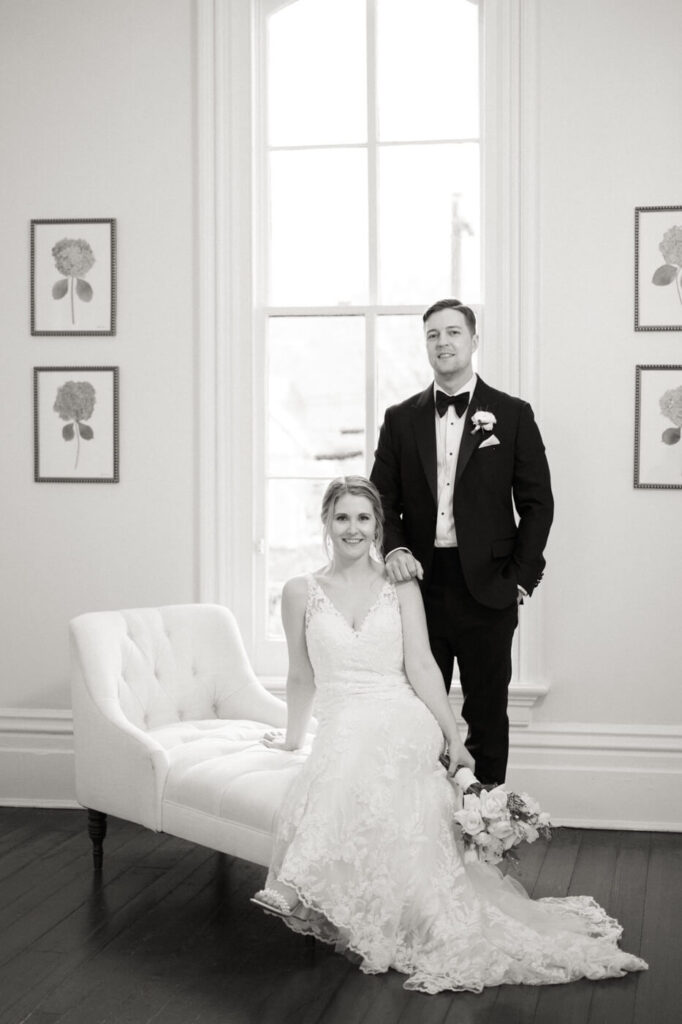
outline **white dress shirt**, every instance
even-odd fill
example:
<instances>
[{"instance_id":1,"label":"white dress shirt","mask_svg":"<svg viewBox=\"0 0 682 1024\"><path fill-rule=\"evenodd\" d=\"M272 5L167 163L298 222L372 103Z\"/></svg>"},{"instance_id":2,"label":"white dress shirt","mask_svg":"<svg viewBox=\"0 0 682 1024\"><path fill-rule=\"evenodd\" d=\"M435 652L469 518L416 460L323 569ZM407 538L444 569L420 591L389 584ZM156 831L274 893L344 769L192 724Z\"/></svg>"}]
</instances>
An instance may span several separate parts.
<instances>
[{"instance_id":1,"label":"white dress shirt","mask_svg":"<svg viewBox=\"0 0 682 1024\"><path fill-rule=\"evenodd\" d=\"M452 404L441 418L435 411L436 446L437 462L437 497L438 503L435 542L436 547L457 547L456 528L454 518L453 495L456 469L460 445L465 427L468 422L468 407L462 416L458 417ZM455 394L468 392L471 398L478 378L474 374ZM434 382L434 399L438 390L448 393Z\"/></svg>"}]
</instances>

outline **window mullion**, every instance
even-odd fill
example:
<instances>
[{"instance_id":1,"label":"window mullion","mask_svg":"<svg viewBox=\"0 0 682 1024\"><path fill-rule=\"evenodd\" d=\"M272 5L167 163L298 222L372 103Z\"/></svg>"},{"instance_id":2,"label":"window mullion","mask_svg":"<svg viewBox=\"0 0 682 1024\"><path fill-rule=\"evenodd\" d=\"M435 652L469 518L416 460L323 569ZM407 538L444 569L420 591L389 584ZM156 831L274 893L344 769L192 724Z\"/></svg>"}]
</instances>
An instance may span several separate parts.
<instances>
[{"instance_id":1,"label":"window mullion","mask_svg":"<svg viewBox=\"0 0 682 1024\"><path fill-rule=\"evenodd\" d=\"M376 0L367 0L366 15L367 145L368 204L368 268L369 308L365 322L365 459L367 473L369 473L374 445L372 440L377 435L376 386L376 306L378 302L379 249L378 244L378 126L377 103L377 24Z\"/></svg>"},{"instance_id":2,"label":"window mullion","mask_svg":"<svg viewBox=\"0 0 682 1024\"><path fill-rule=\"evenodd\" d=\"M367 0L366 14L367 18L366 35L367 63L367 164L368 186L368 248L369 270L368 274L370 306L376 306L378 298L378 156L377 89L376 61L377 53L376 24L376 0Z\"/></svg>"}]
</instances>

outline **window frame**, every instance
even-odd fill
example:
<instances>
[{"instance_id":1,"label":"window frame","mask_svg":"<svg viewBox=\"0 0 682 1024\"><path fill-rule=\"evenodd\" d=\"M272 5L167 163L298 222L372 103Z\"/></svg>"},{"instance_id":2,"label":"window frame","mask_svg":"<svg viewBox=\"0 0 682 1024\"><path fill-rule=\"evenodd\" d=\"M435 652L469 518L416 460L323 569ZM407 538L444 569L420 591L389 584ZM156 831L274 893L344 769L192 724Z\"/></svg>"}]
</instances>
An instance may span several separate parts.
<instances>
[{"instance_id":1,"label":"window frame","mask_svg":"<svg viewBox=\"0 0 682 1024\"><path fill-rule=\"evenodd\" d=\"M237 617L248 652L259 675L272 683L285 670L282 655L272 658L258 649L256 590L249 584L263 524L258 512L258 467L264 465L263 443L243 443L249 438L256 381L264 379L263 347L254 343L262 328L263 311L255 312L257 295L263 295L263 268L256 263L252 229L266 230L257 214L263 192L263 171L255 159L264 133L263 119L253 119L254 98L263 87L263 69L256 44L267 12L282 4L276 0L197 0L198 231L198 591L200 600L227 604ZM539 410L537 147L537 0L481 0L482 181L482 290L480 371L501 388L524 396ZM541 644L542 597L536 594L517 634L513 682L518 718L525 725L534 700L547 690ZM414 307L386 307L386 311L421 312ZM485 346L485 338L504 338L505 344ZM375 423L367 418L368 438Z\"/></svg>"}]
</instances>

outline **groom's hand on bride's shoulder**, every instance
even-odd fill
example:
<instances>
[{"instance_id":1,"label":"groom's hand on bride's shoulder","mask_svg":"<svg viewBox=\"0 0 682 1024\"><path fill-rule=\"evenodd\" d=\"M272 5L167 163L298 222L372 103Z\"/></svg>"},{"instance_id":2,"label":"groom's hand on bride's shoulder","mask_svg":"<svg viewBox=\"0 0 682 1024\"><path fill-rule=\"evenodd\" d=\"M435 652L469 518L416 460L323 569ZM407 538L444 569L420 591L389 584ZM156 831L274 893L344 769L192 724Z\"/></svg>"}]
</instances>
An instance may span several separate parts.
<instances>
[{"instance_id":1,"label":"groom's hand on bride's shoulder","mask_svg":"<svg viewBox=\"0 0 682 1024\"><path fill-rule=\"evenodd\" d=\"M396 583L405 582L415 578L421 580L423 577L423 568L421 564L412 554L408 549L398 548L390 552L386 557L385 562L387 574L392 583Z\"/></svg>"}]
</instances>

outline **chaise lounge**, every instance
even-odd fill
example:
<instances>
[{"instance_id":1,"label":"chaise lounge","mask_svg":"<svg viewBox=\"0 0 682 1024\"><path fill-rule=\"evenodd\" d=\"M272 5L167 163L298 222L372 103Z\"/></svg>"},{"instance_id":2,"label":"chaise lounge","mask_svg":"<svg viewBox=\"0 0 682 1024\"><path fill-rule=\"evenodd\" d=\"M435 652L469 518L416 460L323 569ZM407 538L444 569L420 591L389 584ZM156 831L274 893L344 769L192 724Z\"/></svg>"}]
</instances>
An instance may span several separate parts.
<instances>
[{"instance_id":1,"label":"chaise lounge","mask_svg":"<svg viewBox=\"0 0 682 1024\"><path fill-rule=\"evenodd\" d=\"M306 753L270 750L259 743L266 728L285 726L286 706L260 684L250 666L234 616L225 606L196 604L82 614L70 622L76 790L77 799L87 810L95 868L101 869L108 814L263 865L269 864L274 821L285 791L305 760Z\"/></svg>"}]
</instances>

